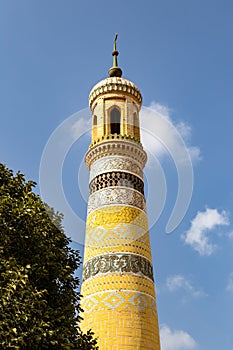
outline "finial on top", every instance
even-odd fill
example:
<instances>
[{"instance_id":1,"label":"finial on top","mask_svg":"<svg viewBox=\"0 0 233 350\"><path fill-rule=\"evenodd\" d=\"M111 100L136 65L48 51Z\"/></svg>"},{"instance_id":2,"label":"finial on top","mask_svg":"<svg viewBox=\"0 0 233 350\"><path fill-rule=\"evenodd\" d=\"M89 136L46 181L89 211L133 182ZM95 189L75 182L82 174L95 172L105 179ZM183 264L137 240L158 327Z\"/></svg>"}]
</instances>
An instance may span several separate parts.
<instances>
[{"instance_id":1,"label":"finial on top","mask_svg":"<svg viewBox=\"0 0 233 350\"><path fill-rule=\"evenodd\" d=\"M119 53L117 50L116 46L117 36L118 38L118 33L116 33L115 36L114 41L114 45L112 53L113 59L113 66L110 68L108 73L110 77L121 77L122 75L122 71L118 66L117 57Z\"/></svg>"},{"instance_id":2,"label":"finial on top","mask_svg":"<svg viewBox=\"0 0 233 350\"><path fill-rule=\"evenodd\" d=\"M115 34L114 43L114 49L116 52L116 43L118 35L118 33Z\"/></svg>"}]
</instances>

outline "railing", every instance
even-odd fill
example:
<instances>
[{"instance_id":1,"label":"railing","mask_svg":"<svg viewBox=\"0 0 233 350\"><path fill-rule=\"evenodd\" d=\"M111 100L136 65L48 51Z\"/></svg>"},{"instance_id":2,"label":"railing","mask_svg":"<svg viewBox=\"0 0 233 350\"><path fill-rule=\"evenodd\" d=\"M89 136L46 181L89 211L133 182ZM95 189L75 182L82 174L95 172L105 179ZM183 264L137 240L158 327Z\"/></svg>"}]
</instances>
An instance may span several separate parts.
<instances>
[{"instance_id":1,"label":"railing","mask_svg":"<svg viewBox=\"0 0 233 350\"><path fill-rule=\"evenodd\" d=\"M141 145L141 142L133 137L129 135L127 135L115 134L117 133L113 134L104 135L100 138L98 138L92 142L90 146L89 145L89 149L93 147L97 144L104 141L111 140L127 140L132 141L139 145Z\"/></svg>"}]
</instances>

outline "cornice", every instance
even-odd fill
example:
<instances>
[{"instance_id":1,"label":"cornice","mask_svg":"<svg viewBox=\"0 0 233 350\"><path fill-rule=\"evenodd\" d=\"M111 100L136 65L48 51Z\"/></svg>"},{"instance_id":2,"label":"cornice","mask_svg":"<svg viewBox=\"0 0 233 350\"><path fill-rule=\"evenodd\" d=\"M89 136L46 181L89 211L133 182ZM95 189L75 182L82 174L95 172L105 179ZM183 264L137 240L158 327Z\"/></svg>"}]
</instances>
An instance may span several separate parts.
<instances>
[{"instance_id":1,"label":"cornice","mask_svg":"<svg viewBox=\"0 0 233 350\"><path fill-rule=\"evenodd\" d=\"M113 139L111 140L107 140L95 145L88 150L85 156L85 161L88 168L90 169L92 163L98 159L105 156L114 155L120 155L127 156L139 162L143 170L147 160L147 155L140 144L126 140Z\"/></svg>"}]
</instances>

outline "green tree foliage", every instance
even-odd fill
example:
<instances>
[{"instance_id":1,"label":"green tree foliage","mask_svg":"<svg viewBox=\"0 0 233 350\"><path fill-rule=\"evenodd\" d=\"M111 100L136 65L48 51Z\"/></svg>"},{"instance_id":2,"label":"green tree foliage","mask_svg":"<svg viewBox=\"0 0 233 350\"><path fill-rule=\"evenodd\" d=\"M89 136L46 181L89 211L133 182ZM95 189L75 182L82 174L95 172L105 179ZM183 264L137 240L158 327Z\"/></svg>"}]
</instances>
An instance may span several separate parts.
<instances>
[{"instance_id":1,"label":"green tree foliage","mask_svg":"<svg viewBox=\"0 0 233 350\"><path fill-rule=\"evenodd\" d=\"M75 349L90 350L97 349L96 342L91 331L86 334L82 333L79 327L81 309L79 304L80 296L77 290L80 280L73 274L80 265L80 259L79 252L70 247L70 239L66 237L62 227L62 216L44 205L39 196L33 192L34 182L26 182L23 174L18 173L14 176L13 172L0 163L0 349L40 350L47 349Z\"/></svg>"}]
</instances>

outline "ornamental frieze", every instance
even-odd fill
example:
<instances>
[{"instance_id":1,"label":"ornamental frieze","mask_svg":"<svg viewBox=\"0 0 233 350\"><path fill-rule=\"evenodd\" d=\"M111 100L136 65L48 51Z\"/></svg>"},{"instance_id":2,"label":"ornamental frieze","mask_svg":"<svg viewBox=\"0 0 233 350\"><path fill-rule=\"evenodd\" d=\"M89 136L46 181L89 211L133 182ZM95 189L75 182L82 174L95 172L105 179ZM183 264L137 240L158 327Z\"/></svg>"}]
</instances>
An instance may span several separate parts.
<instances>
[{"instance_id":1,"label":"ornamental frieze","mask_svg":"<svg viewBox=\"0 0 233 350\"><path fill-rule=\"evenodd\" d=\"M89 198L88 205L88 215L93 211L107 205L122 205L133 206L138 208L142 210L146 210L146 206L145 199L144 195L133 189L129 188L124 188L116 187L118 188L113 188L104 188L91 194Z\"/></svg>"},{"instance_id":2,"label":"ornamental frieze","mask_svg":"<svg viewBox=\"0 0 233 350\"><path fill-rule=\"evenodd\" d=\"M97 176L91 181L89 185L90 193L91 194L103 188L110 187L117 187L119 186L132 188L144 194L144 183L139 177L127 172L116 172L112 171L114 172L109 172L101 174Z\"/></svg>"},{"instance_id":3,"label":"ornamental frieze","mask_svg":"<svg viewBox=\"0 0 233 350\"><path fill-rule=\"evenodd\" d=\"M123 156L108 156L110 157L105 157L97 160L97 161L92 164L90 172L90 181L98 175L99 175L104 172L111 171L128 171L142 178L143 180L143 176L141 167L139 163L127 157Z\"/></svg>"},{"instance_id":4,"label":"ornamental frieze","mask_svg":"<svg viewBox=\"0 0 233 350\"><path fill-rule=\"evenodd\" d=\"M144 229L148 231L148 222L146 213L137 208L132 208L134 207L115 205L117 206L108 206L97 210L91 213L87 217L87 227L97 227L101 226L108 229L114 229L119 224L132 224Z\"/></svg>"},{"instance_id":5,"label":"ornamental frieze","mask_svg":"<svg viewBox=\"0 0 233 350\"><path fill-rule=\"evenodd\" d=\"M98 274L115 273L131 273L135 274L142 275L149 278L153 281L153 268L151 262L144 257L136 254L125 253L123 254L106 254L95 257L89 260L84 264L83 273L83 281Z\"/></svg>"}]
</instances>

